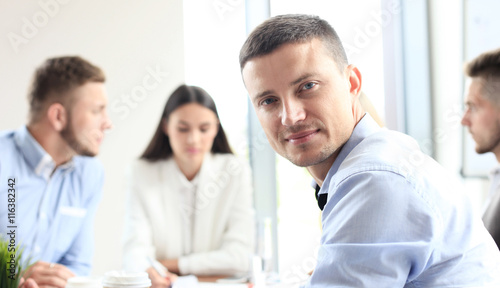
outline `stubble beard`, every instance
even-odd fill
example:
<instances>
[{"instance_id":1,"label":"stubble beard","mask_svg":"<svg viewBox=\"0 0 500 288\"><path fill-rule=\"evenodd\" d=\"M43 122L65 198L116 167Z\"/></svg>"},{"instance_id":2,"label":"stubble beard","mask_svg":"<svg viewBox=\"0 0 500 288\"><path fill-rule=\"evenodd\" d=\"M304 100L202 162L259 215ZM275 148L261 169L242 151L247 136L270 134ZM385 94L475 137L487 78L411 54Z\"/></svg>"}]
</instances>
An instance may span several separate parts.
<instances>
[{"instance_id":1,"label":"stubble beard","mask_svg":"<svg viewBox=\"0 0 500 288\"><path fill-rule=\"evenodd\" d=\"M476 143L476 151L478 154L482 154L490 152L492 152L500 146L500 120L496 120L494 130L492 134L491 133L492 137L485 145L481 146Z\"/></svg>"},{"instance_id":2,"label":"stubble beard","mask_svg":"<svg viewBox=\"0 0 500 288\"><path fill-rule=\"evenodd\" d=\"M333 147L324 147L318 154L311 157L304 159L300 159L305 156L299 157L296 156L302 156L299 154L307 153L311 146L306 143L301 145L297 147L300 151L295 154L286 151L281 155L295 165L301 167L308 167L317 165L322 163L330 158L338 150Z\"/></svg>"},{"instance_id":3,"label":"stubble beard","mask_svg":"<svg viewBox=\"0 0 500 288\"><path fill-rule=\"evenodd\" d=\"M62 138L68 145L77 155L84 156L93 157L97 154L93 152L80 141L77 138L74 131L71 121L71 117L72 116L68 115L68 123L60 133L60 134Z\"/></svg>"},{"instance_id":4,"label":"stubble beard","mask_svg":"<svg viewBox=\"0 0 500 288\"><path fill-rule=\"evenodd\" d=\"M287 146L291 144L286 142L285 136L293 133L297 133L301 131L310 130L314 130L319 129L320 134L321 132L326 130L325 126L321 123L313 123L309 125L299 125L290 127L285 131L281 132L278 136L278 141L283 144L283 148L282 153L277 152L283 157L287 159L292 163L297 166L302 167L308 167L312 166L317 165L329 159L340 148L335 146L331 142L327 147L323 146L320 151L316 155L312 155L307 157L307 155L299 155L309 152L307 151L313 148L311 143L304 143L297 146L293 150L298 151L295 153L290 152L292 151L287 151ZM273 147L275 151L279 151L275 147Z\"/></svg>"}]
</instances>

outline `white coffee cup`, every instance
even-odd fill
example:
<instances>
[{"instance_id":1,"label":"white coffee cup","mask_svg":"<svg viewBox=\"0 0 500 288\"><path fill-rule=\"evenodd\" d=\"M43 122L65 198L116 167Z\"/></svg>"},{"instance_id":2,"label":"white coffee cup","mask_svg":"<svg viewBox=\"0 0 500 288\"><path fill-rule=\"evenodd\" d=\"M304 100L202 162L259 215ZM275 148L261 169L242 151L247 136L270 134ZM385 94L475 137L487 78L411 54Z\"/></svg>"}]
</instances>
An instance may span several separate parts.
<instances>
[{"instance_id":1,"label":"white coffee cup","mask_svg":"<svg viewBox=\"0 0 500 288\"><path fill-rule=\"evenodd\" d=\"M148 276L147 272L136 272L114 271L106 272L102 281L102 286L105 288L149 288L151 285L151 281Z\"/></svg>"},{"instance_id":2,"label":"white coffee cup","mask_svg":"<svg viewBox=\"0 0 500 288\"><path fill-rule=\"evenodd\" d=\"M102 279L99 277L71 277L73 278L69 278L66 284L65 288L102 288Z\"/></svg>"}]
</instances>

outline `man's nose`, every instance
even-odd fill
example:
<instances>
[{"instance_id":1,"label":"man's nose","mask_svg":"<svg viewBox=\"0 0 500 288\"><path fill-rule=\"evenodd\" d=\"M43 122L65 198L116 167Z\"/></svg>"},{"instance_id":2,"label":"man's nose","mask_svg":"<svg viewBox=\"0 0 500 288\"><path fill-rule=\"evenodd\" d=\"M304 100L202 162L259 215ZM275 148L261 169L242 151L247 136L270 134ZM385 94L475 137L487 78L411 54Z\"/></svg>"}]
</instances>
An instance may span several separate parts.
<instances>
[{"instance_id":1,"label":"man's nose","mask_svg":"<svg viewBox=\"0 0 500 288\"><path fill-rule=\"evenodd\" d=\"M283 104L281 116L281 122L283 126L292 126L299 122L304 120L306 116L306 114L303 105L300 101L299 101L295 99L291 100L283 101Z\"/></svg>"},{"instance_id":2,"label":"man's nose","mask_svg":"<svg viewBox=\"0 0 500 288\"><path fill-rule=\"evenodd\" d=\"M104 117L102 125L102 129L103 131L106 130L111 129L113 125L111 119L110 119L108 114L106 110L104 113Z\"/></svg>"},{"instance_id":3,"label":"man's nose","mask_svg":"<svg viewBox=\"0 0 500 288\"><path fill-rule=\"evenodd\" d=\"M467 109L464 114L461 120L461 124L464 126L470 126L469 115L469 110Z\"/></svg>"}]
</instances>

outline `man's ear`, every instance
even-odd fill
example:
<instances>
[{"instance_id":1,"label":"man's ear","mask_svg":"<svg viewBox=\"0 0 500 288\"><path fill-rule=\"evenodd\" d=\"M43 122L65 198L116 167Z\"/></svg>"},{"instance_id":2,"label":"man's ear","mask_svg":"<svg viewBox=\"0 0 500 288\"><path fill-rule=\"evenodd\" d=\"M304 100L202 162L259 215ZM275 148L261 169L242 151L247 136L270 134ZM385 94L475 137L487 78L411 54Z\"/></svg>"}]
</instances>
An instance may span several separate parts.
<instances>
[{"instance_id":1,"label":"man's ear","mask_svg":"<svg viewBox=\"0 0 500 288\"><path fill-rule=\"evenodd\" d=\"M346 68L348 80L350 85L350 92L352 96L358 97L360 92L361 92L362 82L362 77L360 72L358 68L355 66L351 64Z\"/></svg>"},{"instance_id":2,"label":"man's ear","mask_svg":"<svg viewBox=\"0 0 500 288\"><path fill-rule=\"evenodd\" d=\"M58 103L53 103L48 107L47 112L47 117L53 129L59 132L63 130L66 126L68 122L68 114L66 110L62 104Z\"/></svg>"}]
</instances>

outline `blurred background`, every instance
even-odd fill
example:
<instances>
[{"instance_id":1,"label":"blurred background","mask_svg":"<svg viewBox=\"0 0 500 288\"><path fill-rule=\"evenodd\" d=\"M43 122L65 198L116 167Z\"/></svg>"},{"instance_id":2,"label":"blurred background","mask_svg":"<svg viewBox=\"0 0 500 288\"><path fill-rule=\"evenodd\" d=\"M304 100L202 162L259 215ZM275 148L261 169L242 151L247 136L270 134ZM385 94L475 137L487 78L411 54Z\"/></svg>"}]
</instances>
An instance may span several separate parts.
<instances>
[{"instance_id":1,"label":"blurred background","mask_svg":"<svg viewBox=\"0 0 500 288\"><path fill-rule=\"evenodd\" d=\"M464 87L463 64L483 52L500 46L500 20L496 14L500 9L500 2L495 0L355 0L351 1L315 0L304 1L292 0L194 0L136 1L58 0L16 1L0 0L0 129L14 129L26 123L28 112L27 93L34 70L48 57L67 55L80 55L106 71L110 116L115 126L106 136L99 157L105 166L106 180L95 226L96 240L93 274L98 275L121 267L121 247L126 183L125 174L128 165L143 152L159 120L168 94L181 83L203 87L215 98L222 122L234 151L253 166L256 211L259 229L257 253L268 260L268 269L279 272L282 278L297 280L313 269L321 231L320 215L306 170L294 166L273 152L258 124L241 79L238 58L239 50L249 31L268 17L288 13L315 14L330 22L343 41L350 63L357 65L363 76L363 89L387 127L406 133L416 138L423 150L447 168L465 186L465 191L479 213L488 187L487 172L496 165L493 155L476 155L473 141L460 124L463 108ZM145 77L157 81L153 87L142 85Z\"/></svg>"}]
</instances>

